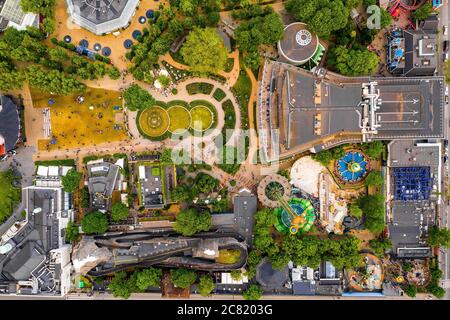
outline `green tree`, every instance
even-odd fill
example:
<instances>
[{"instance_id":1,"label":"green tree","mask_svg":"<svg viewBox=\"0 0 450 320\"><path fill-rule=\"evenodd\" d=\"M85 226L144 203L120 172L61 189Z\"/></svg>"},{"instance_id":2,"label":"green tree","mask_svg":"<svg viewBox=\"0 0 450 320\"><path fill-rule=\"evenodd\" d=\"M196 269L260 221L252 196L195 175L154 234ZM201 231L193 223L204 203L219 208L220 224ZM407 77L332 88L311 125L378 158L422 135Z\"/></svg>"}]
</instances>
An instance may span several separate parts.
<instances>
[{"instance_id":1,"label":"green tree","mask_svg":"<svg viewBox=\"0 0 450 320\"><path fill-rule=\"evenodd\" d=\"M383 256L387 250L392 248L392 243L390 239L388 238L382 238L378 239L373 239L369 240L369 244L374 253L378 256Z\"/></svg>"},{"instance_id":2,"label":"green tree","mask_svg":"<svg viewBox=\"0 0 450 320\"><path fill-rule=\"evenodd\" d=\"M108 71L108 75L112 80L116 80L120 78L121 74L121 73L118 68L114 67L110 67Z\"/></svg>"},{"instance_id":3,"label":"green tree","mask_svg":"<svg viewBox=\"0 0 450 320\"><path fill-rule=\"evenodd\" d=\"M321 38L328 38L332 32L342 29L346 26L350 12L342 0L289 0L285 2L285 7L287 11L294 15L296 20L302 22L307 23L312 30Z\"/></svg>"},{"instance_id":4,"label":"green tree","mask_svg":"<svg viewBox=\"0 0 450 320\"><path fill-rule=\"evenodd\" d=\"M129 209L125 204L121 202L117 202L112 206L111 215L112 220L117 222L125 219L129 216Z\"/></svg>"},{"instance_id":5,"label":"green tree","mask_svg":"<svg viewBox=\"0 0 450 320\"><path fill-rule=\"evenodd\" d=\"M336 46L331 54L334 55L336 63L335 67L338 72L346 76L364 76L371 75L377 70L379 62L379 57L373 52L368 51L366 48L362 49L349 49L343 46Z\"/></svg>"},{"instance_id":6,"label":"green tree","mask_svg":"<svg viewBox=\"0 0 450 320\"><path fill-rule=\"evenodd\" d=\"M286 267L290 260L290 256L285 253L280 252L270 257L270 260L273 268L278 270L282 270Z\"/></svg>"},{"instance_id":7,"label":"green tree","mask_svg":"<svg viewBox=\"0 0 450 320\"><path fill-rule=\"evenodd\" d=\"M77 93L85 91L86 87L83 83L79 82L75 77L71 76L57 70L45 70L42 66L36 65L32 65L27 68L26 72L26 76L28 81L31 86L39 89L45 92L64 95L68 95L72 93Z\"/></svg>"},{"instance_id":8,"label":"green tree","mask_svg":"<svg viewBox=\"0 0 450 320\"><path fill-rule=\"evenodd\" d=\"M410 283L404 291L409 297L415 298L417 293L417 287L415 285L411 284Z\"/></svg>"},{"instance_id":9,"label":"green tree","mask_svg":"<svg viewBox=\"0 0 450 320\"><path fill-rule=\"evenodd\" d=\"M261 297L263 293L263 292L262 288L258 285L254 284L252 284L243 292L243 296L245 300L259 300Z\"/></svg>"},{"instance_id":10,"label":"green tree","mask_svg":"<svg viewBox=\"0 0 450 320\"><path fill-rule=\"evenodd\" d=\"M205 296L205 297L210 295L213 290L214 290L215 286L214 282L212 277L208 275L205 275L200 277L199 285L198 287L200 295Z\"/></svg>"},{"instance_id":11,"label":"green tree","mask_svg":"<svg viewBox=\"0 0 450 320\"><path fill-rule=\"evenodd\" d=\"M383 194L377 194L375 195L366 195L362 197L358 200L358 206L362 209L365 219L365 227L369 230L374 233L379 233L383 231L385 226L385 200Z\"/></svg>"},{"instance_id":12,"label":"green tree","mask_svg":"<svg viewBox=\"0 0 450 320\"><path fill-rule=\"evenodd\" d=\"M361 209L356 203L352 203L349 207L349 212L351 216L359 219L361 218L363 213Z\"/></svg>"},{"instance_id":13,"label":"green tree","mask_svg":"<svg viewBox=\"0 0 450 320\"><path fill-rule=\"evenodd\" d=\"M78 172L74 169L70 169L65 176L62 177L61 180L64 190L65 191L71 193L76 191L79 187L82 176L82 173Z\"/></svg>"},{"instance_id":14,"label":"green tree","mask_svg":"<svg viewBox=\"0 0 450 320\"><path fill-rule=\"evenodd\" d=\"M380 25L381 29L382 29L388 26L392 23L392 17L389 12L385 9L384 8L380 8L380 14L381 12L380 21Z\"/></svg>"},{"instance_id":15,"label":"green tree","mask_svg":"<svg viewBox=\"0 0 450 320\"><path fill-rule=\"evenodd\" d=\"M450 248L450 230L449 230L445 228L440 228L436 226L434 226L430 228L428 238L428 244L432 246L437 246L446 248Z\"/></svg>"},{"instance_id":16,"label":"green tree","mask_svg":"<svg viewBox=\"0 0 450 320\"><path fill-rule=\"evenodd\" d=\"M383 183L383 179L380 171L371 171L367 176L365 180L365 183L367 187L372 186L381 186Z\"/></svg>"},{"instance_id":17,"label":"green tree","mask_svg":"<svg viewBox=\"0 0 450 320\"><path fill-rule=\"evenodd\" d=\"M5 61L0 61L0 91L6 92L12 90L17 89L21 89L23 85L23 81L25 80L26 76L22 71L17 71L15 67L11 64Z\"/></svg>"},{"instance_id":18,"label":"green tree","mask_svg":"<svg viewBox=\"0 0 450 320\"><path fill-rule=\"evenodd\" d=\"M52 17L47 17L43 19L42 27L44 32L47 34L52 34L55 30L56 29L55 22Z\"/></svg>"},{"instance_id":19,"label":"green tree","mask_svg":"<svg viewBox=\"0 0 450 320\"><path fill-rule=\"evenodd\" d=\"M199 212L194 209L188 209L181 212L177 215L176 220L173 225L173 229L178 232L185 236L190 236L196 233L203 231L208 231L211 227L211 215L206 212Z\"/></svg>"},{"instance_id":20,"label":"green tree","mask_svg":"<svg viewBox=\"0 0 450 320\"><path fill-rule=\"evenodd\" d=\"M235 281L240 281L242 278L242 272L239 270L232 270L230 273L231 278Z\"/></svg>"},{"instance_id":21,"label":"green tree","mask_svg":"<svg viewBox=\"0 0 450 320\"><path fill-rule=\"evenodd\" d=\"M177 287L184 289L188 288L195 282L197 277L195 271L182 268L178 269L174 269L170 270L171 279L173 284Z\"/></svg>"},{"instance_id":22,"label":"green tree","mask_svg":"<svg viewBox=\"0 0 450 320\"><path fill-rule=\"evenodd\" d=\"M127 106L131 111L134 111L147 108L154 105L155 100L147 91L143 89L137 84L133 84L125 90L123 95Z\"/></svg>"},{"instance_id":23,"label":"green tree","mask_svg":"<svg viewBox=\"0 0 450 320\"><path fill-rule=\"evenodd\" d=\"M219 181L206 173L201 172L196 176L196 180L195 187L200 193L204 193L208 194L212 192L217 189L219 185Z\"/></svg>"},{"instance_id":24,"label":"green tree","mask_svg":"<svg viewBox=\"0 0 450 320\"><path fill-rule=\"evenodd\" d=\"M79 226L72 222L69 222L65 230L65 239L67 242L71 242L71 243L79 239Z\"/></svg>"},{"instance_id":25,"label":"green tree","mask_svg":"<svg viewBox=\"0 0 450 320\"><path fill-rule=\"evenodd\" d=\"M384 145L382 141L374 141L372 142L367 143L363 143L362 142L361 147L363 151L368 157L372 159L379 159L384 150Z\"/></svg>"},{"instance_id":26,"label":"green tree","mask_svg":"<svg viewBox=\"0 0 450 320\"><path fill-rule=\"evenodd\" d=\"M129 298L132 292L132 288L127 278L127 275L125 271L119 271L114 274L114 276L109 285L108 288L112 293L114 297L121 297L125 299Z\"/></svg>"},{"instance_id":27,"label":"green tree","mask_svg":"<svg viewBox=\"0 0 450 320\"><path fill-rule=\"evenodd\" d=\"M180 51L180 53L186 63L191 69L193 71L201 73L217 73L225 69L228 56L227 51L220 36L217 33L215 29L211 28L199 29L201 28L196 28L189 33L183 46Z\"/></svg>"},{"instance_id":28,"label":"green tree","mask_svg":"<svg viewBox=\"0 0 450 320\"><path fill-rule=\"evenodd\" d=\"M51 16L53 13L54 7L56 3L56 0L21 0L20 3L21 7L24 12L28 12L39 13L45 16Z\"/></svg>"},{"instance_id":29,"label":"green tree","mask_svg":"<svg viewBox=\"0 0 450 320\"><path fill-rule=\"evenodd\" d=\"M191 200L193 199L193 195L192 190L189 186L183 185L177 185L172 191L170 194L170 199L175 202L180 202L184 201Z\"/></svg>"},{"instance_id":30,"label":"green tree","mask_svg":"<svg viewBox=\"0 0 450 320\"><path fill-rule=\"evenodd\" d=\"M159 287L161 280L162 274L162 270L157 268L150 267L150 268L145 269L137 273L136 285L140 290L145 291L148 287L152 286L155 287Z\"/></svg>"},{"instance_id":31,"label":"green tree","mask_svg":"<svg viewBox=\"0 0 450 320\"><path fill-rule=\"evenodd\" d=\"M321 151L312 155L312 158L316 161L320 163L324 166L328 166L331 161L333 160L333 156L330 150L325 150Z\"/></svg>"},{"instance_id":32,"label":"green tree","mask_svg":"<svg viewBox=\"0 0 450 320\"><path fill-rule=\"evenodd\" d=\"M106 216L102 213L98 211L97 211L86 214L82 220L81 224L83 232L87 234L97 234L106 232L108 228L108 222Z\"/></svg>"},{"instance_id":33,"label":"green tree","mask_svg":"<svg viewBox=\"0 0 450 320\"><path fill-rule=\"evenodd\" d=\"M424 20L430 16L433 10L433 9L432 5L430 1L426 1L423 5L412 13L412 16L417 20Z\"/></svg>"}]
</instances>

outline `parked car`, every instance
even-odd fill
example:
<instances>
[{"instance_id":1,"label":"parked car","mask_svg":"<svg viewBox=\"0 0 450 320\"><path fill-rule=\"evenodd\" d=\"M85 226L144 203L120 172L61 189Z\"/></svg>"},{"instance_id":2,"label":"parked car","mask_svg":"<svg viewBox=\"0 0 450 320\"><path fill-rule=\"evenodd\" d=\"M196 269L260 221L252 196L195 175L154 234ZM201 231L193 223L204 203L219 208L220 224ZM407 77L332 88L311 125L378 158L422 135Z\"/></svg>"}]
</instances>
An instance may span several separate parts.
<instances>
[{"instance_id":1,"label":"parked car","mask_svg":"<svg viewBox=\"0 0 450 320\"><path fill-rule=\"evenodd\" d=\"M9 155L3 155L5 156L0 156L0 161L6 161L8 156Z\"/></svg>"},{"instance_id":2,"label":"parked car","mask_svg":"<svg viewBox=\"0 0 450 320\"><path fill-rule=\"evenodd\" d=\"M11 155L15 155L18 153L14 150L10 150L9 152L8 150L8 154Z\"/></svg>"},{"instance_id":3,"label":"parked car","mask_svg":"<svg viewBox=\"0 0 450 320\"><path fill-rule=\"evenodd\" d=\"M444 156L443 161L444 159L444 163L446 163L448 160L448 156Z\"/></svg>"},{"instance_id":4,"label":"parked car","mask_svg":"<svg viewBox=\"0 0 450 320\"><path fill-rule=\"evenodd\" d=\"M449 47L449 41L447 40L446 39L443 43L443 52L446 53L448 51Z\"/></svg>"},{"instance_id":5,"label":"parked car","mask_svg":"<svg viewBox=\"0 0 450 320\"><path fill-rule=\"evenodd\" d=\"M445 139L444 142L444 147L448 147L448 139Z\"/></svg>"},{"instance_id":6,"label":"parked car","mask_svg":"<svg viewBox=\"0 0 450 320\"><path fill-rule=\"evenodd\" d=\"M446 37L448 34L448 27L449 26L445 25L443 27L443 33Z\"/></svg>"},{"instance_id":7,"label":"parked car","mask_svg":"<svg viewBox=\"0 0 450 320\"><path fill-rule=\"evenodd\" d=\"M445 103L448 104L448 97L449 99L448 95L445 95Z\"/></svg>"}]
</instances>

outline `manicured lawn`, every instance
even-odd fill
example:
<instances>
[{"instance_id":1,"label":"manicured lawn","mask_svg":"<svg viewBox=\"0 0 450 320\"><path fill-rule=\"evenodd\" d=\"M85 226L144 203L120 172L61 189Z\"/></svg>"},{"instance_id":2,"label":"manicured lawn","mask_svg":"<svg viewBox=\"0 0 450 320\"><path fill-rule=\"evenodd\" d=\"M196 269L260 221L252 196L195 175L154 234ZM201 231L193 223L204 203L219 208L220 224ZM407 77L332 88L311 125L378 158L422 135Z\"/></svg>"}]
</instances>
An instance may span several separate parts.
<instances>
[{"instance_id":1,"label":"manicured lawn","mask_svg":"<svg viewBox=\"0 0 450 320\"><path fill-rule=\"evenodd\" d=\"M184 132L189 129L189 128L191 124L191 116L188 110L185 108L181 106L174 106L172 107L171 107L167 110L169 115L170 119L169 131L172 133L177 133L179 134Z\"/></svg>"},{"instance_id":2,"label":"manicured lawn","mask_svg":"<svg viewBox=\"0 0 450 320\"><path fill-rule=\"evenodd\" d=\"M204 131L210 128L213 122L213 115L211 111L206 107L202 106L197 106L191 109L192 122L192 126L194 130L199 131Z\"/></svg>"},{"instance_id":3,"label":"manicured lawn","mask_svg":"<svg viewBox=\"0 0 450 320\"><path fill-rule=\"evenodd\" d=\"M219 256L216 261L216 262L224 264L233 264L239 261L240 255L240 251L238 250L230 250L227 249L223 250L219 250Z\"/></svg>"},{"instance_id":4,"label":"manicured lawn","mask_svg":"<svg viewBox=\"0 0 450 320\"><path fill-rule=\"evenodd\" d=\"M139 117L139 125L141 130L147 135L151 137L157 137L163 135L168 130L169 124L169 116L166 110L158 106L154 106L144 110Z\"/></svg>"},{"instance_id":5,"label":"manicured lawn","mask_svg":"<svg viewBox=\"0 0 450 320\"><path fill-rule=\"evenodd\" d=\"M50 144L50 140L39 140L39 150L51 150L71 148L121 140L123 140L127 137L123 114L121 110L114 110L114 106L122 108L122 101L120 98L120 92L98 89L88 88L84 95L84 102L80 104L76 101L77 95L61 96L52 95L34 90L31 91L34 107L39 108L43 108L50 107L52 135L56 138L56 144ZM54 103L50 105L48 101L52 99Z\"/></svg>"},{"instance_id":6,"label":"manicured lawn","mask_svg":"<svg viewBox=\"0 0 450 320\"><path fill-rule=\"evenodd\" d=\"M21 193L20 188L15 188L11 185L14 180L14 176L11 171L1 171L0 174L0 224L7 220L7 218L11 215L16 204L20 203Z\"/></svg>"}]
</instances>

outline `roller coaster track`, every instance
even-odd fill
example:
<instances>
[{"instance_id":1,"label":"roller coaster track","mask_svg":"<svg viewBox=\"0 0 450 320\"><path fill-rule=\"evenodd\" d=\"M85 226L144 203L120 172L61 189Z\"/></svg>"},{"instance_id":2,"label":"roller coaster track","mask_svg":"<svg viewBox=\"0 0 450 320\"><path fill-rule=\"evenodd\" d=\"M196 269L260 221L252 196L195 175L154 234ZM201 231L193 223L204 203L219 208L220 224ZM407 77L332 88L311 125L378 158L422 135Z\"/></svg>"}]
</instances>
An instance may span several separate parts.
<instances>
[{"instance_id":1,"label":"roller coaster track","mask_svg":"<svg viewBox=\"0 0 450 320\"><path fill-rule=\"evenodd\" d=\"M239 269L245 265L247 259L248 253L245 245L239 242L219 246L220 249L239 250L240 254L239 261L233 264L220 264L207 259L185 257L182 255L186 250L193 249L196 245L187 245L181 248L177 248L157 254L151 256L136 263L132 263L117 265L113 267L101 270L92 270L87 273L91 276L102 276L129 269L139 267L139 268L153 266L176 267L187 267L191 269L210 271L225 271ZM165 231L157 233L138 232L130 234L126 233L111 235L96 236L94 238L99 246L113 247L118 248L129 247L130 242L146 240L157 237L161 237L161 233L168 237L178 234L172 231ZM232 232L226 232L222 233L216 231L197 234L189 238L204 238L231 237L237 239L243 239L239 234ZM126 239L116 239L109 241L113 238L123 235ZM133 239L126 241L133 236Z\"/></svg>"},{"instance_id":2,"label":"roller coaster track","mask_svg":"<svg viewBox=\"0 0 450 320\"><path fill-rule=\"evenodd\" d=\"M414 1L414 5L408 5L403 2L406 0L394 0L395 6L397 6L397 5L409 11L413 11L417 9L427 2L429 0L416 0ZM418 1L418 5L417 3Z\"/></svg>"}]
</instances>

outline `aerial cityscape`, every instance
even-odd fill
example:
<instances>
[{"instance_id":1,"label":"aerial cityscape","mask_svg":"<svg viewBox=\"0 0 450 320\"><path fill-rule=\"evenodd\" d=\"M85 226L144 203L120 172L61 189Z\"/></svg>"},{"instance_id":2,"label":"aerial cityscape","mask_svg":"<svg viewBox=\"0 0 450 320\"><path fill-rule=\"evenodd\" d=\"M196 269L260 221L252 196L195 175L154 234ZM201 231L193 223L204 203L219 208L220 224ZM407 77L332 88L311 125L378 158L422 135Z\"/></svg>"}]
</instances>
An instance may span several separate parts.
<instances>
[{"instance_id":1,"label":"aerial cityscape","mask_svg":"<svg viewBox=\"0 0 450 320\"><path fill-rule=\"evenodd\" d=\"M450 69L448 28L450 13L446 0L0 0L0 300L112 300L189 300L450 300L450 198L448 145L450 121L448 107Z\"/></svg>"}]
</instances>

